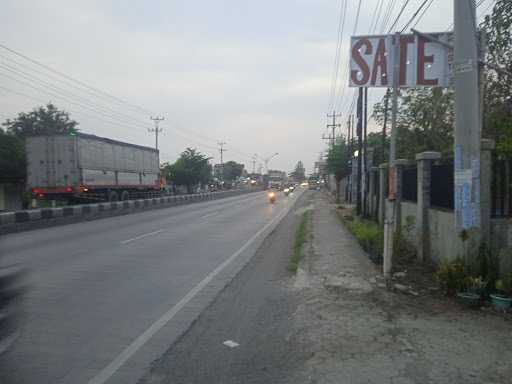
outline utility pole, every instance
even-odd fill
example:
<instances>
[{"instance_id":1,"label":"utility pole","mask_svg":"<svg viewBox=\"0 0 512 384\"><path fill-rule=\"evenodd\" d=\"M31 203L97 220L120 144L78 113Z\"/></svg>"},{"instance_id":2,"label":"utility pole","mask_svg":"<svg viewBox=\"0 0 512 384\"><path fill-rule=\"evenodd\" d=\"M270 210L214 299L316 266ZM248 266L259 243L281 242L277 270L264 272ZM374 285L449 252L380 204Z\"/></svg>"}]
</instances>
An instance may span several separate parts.
<instances>
[{"instance_id":1,"label":"utility pole","mask_svg":"<svg viewBox=\"0 0 512 384\"><path fill-rule=\"evenodd\" d=\"M255 154L252 156L253 170L253 174L255 174L256 164L257 154Z\"/></svg>"},{"instance_id":2,"label":"utility pole","mask_svg":"<svg viewBox=\"0 0 512 384\"><path fill-rule=\"evenodd\" d=\"M222 141L221 141L219 143L218 141L220 155L221 173L221 180L223 183L224 179L224 168L223 155L226 150L224 147L227 143Z\"/></svg>"},{"instance_id":3,"label":"utility pole","mask_svg":"<svg viewBox=\"0 0 512 384\"><path fill-rule=\"evenodd\" d=\"M382 145L381 152L382 150L381 157L381 161L384 162L385 160L385 156L386 136L387 122L388 112L388 108L390 92L390 91L389 87L386 92L384 103L384 118L382 132Z\"/></svg>"},{"instance_id":4,"label":"utility pole","mask_svg":"<svg viewBox=\"0 0 512 384\"><path fill-rule=\"evenodd\" d=\"M364 86L364 117L363 124L364 122L363 143L363 159L364 163L363 168L363 176L364 174L363 183L363 195L362 199L363 203L363 213L366 217L367 213L367 193L368 185L367 181L368 171L367 164L368 166L367 151L367 108L368 88Z\"/></svg>"},{"instance_id":5,"label":"utility pole","mask_svg":"<svg viewBox=\"0 0 512 384\"><path fill-rule=\"evenodd\" d=\"M388 200L384 208L385 212L384 229L384 245L383 268L383 273L387 283L390 283L393 261L393 236L396 208L395 204L397 184L395 163L396 159L397 125L398 94L399 88L399 78L400 34L398 31L393 37L393 59L392 63L393 67L393 87L390 148L389 153L388 178Z\"/></svg>"},{"instance_id":6,"label":"utility pole","mask_svg":"<svg viewBox=\"0 0 512 384\"><path fill-rule=\"evenodd\" d=\"M341 124L337 123L339 124L336 123L336 118L341 117L341 114L336 114L336 110L335 112L334 110L332 115L327 114L328 119L329 118L332 118L332 124L327 124L327 128L331 128L332 130L332 138L331 145L334 146L335 142L335 131L336 127L341 127Z\"/></svg>"},{"instance_id":7,"label":"utility pole","mask_svg":"<svg viewBox=\"0 0 512 384\"><path fill-rule=\"evenodd\" d=\"M220 161L222 167L223 165L223 153L226 151L228 151L223 147L228 143L224 142L220 141L219 143L218 141L220 156Z\"/></svg>"},{"instance_id":8,"label":"utility pole","mask_svg":"<svg viewBox=\"0 0 512 384\"><path fill-rule=\"evenodd\" d=\"M153 131L155 134L155 149L159 150L158 149L158 138L159 134L162 130L162 128L159 128L159 123L165 119L164 117L160 117L156 116L158 117L150 117L150 119L154 121L155 127L156 128L150 128L149 127L148 132L152 133Z\"/></svg>"},{"instance_id":9,"label":"utility pole","mask_svg":"<svg viewBox=\"0 0 512 384\"><path fill-rule=\"evenodd\" d=\"M454 75L455 97L455 145L454 149L455 213L456 230L458 235L464 231L467 236L467 249L478 249L481 235L480 210L480 156L481 134L481 117L479 96L478 49L475 2L471 0L454 0Z\"/></svg>"},{"instance_id":10,"label":"utility pole","mask_svg":"<svg viewBox=\"0 0 512 384\"><path fill-rule=\"evenodd\" d=\"M361 198L362 190L361 186L362 176L362 153L363 147L362 138L362 134L363 126L362 128L363 120L363 88L359 86L359 93L357 101L357 127L358 145L357 168L357 190L356 203L357 201L356 209L357 215L361 215L362 211L362 203Z\"/></svg>"}]
</instances>

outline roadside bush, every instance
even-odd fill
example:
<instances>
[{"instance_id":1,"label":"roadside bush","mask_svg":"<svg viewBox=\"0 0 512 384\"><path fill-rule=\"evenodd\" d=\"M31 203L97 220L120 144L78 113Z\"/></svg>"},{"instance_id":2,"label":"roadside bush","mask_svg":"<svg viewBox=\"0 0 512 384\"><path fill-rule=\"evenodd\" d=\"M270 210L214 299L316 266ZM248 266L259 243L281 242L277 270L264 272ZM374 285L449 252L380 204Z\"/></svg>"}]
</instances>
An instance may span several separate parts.
<instances>
[{"instance_id":1,"label":"roadside bush","mask_svg":"<svg viewBox=\"0 0 512 384\"><path fill-rule=\"evenodd\" d=\"M350 221L345 221L346 225L356 238L364 250L369 254L372 261L377 262L382 261L384 237L383 230L375 223L357 218Z\"/></svg>"},{"instance_id":2,"label":"roadside bush","mask_svg":"<svg viewBox=\"0 0 512 384\"><path fill-rule=\"evenodd\" d=\"M443 260L440 264L437 271L435 272L434 277L440 286L443 292L446 296L450 296L454 295L458 291L462 291L465 287L467 280L467 276L463 262L459 258L454 261L449 261Z\"/></svg>"}]
</instances>

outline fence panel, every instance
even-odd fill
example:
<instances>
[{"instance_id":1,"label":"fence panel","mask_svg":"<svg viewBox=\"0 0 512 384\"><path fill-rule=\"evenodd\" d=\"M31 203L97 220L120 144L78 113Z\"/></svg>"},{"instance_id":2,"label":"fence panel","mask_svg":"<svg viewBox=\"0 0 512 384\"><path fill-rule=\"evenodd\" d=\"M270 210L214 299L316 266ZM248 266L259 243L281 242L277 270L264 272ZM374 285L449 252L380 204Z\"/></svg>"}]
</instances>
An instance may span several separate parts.
<instances>
[{"instance_id":1,"label":"fence panel","mask_svg":"<svg viewBox=\"0 0 512 384\"><path fill-rule=\"evenodd\" d=\"M454 175L453 160L451 159L440 164L433 164L431 170L431 206L441 208L453 210L454 208Z\"/></svg>"},{"instance_id":2,"label":"fence panel","mask_svg":"<svg viewBox=\"0 0 512 384\"><path fill-rule=\"evenodd\" d=\"M500 159L495 155L493 156L492 171L491 196L492 209L491 213L493 217L512 217L512 160Z\"/></svg>"},{"instance_id":3,"label":"fence panel","mask_svg":"<svg viewBox=\"0 0 512 384\"><path fill-rule=\"evenodd\" d=\"M417 167L416 166L412 167L408 167L403 169L402 176L402 199L408 201L417 202Z\"/></svg>"}]
</instances>

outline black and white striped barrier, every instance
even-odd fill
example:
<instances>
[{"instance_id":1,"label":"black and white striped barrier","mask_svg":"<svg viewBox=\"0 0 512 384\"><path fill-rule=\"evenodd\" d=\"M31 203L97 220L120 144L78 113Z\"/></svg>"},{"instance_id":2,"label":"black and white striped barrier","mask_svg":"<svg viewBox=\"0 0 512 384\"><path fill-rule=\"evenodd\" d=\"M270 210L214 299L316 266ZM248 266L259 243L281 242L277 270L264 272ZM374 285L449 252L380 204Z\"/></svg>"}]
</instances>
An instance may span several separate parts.
<instances>
[{"instance_id":1,"label":"black and white striped barrier","mask_svg":"<svg viewBox=\"0 0 512 384\"><path fill-rule=\"evenodd\" d=\"M164 208L173 206L218 199L225 198L263 190L259 188L252 188L248 189L244 189L192 194L188 195L168 196L153 198L91 204L60 207L54 208L44 208L0 213L0 234L22 231L50 226L58 225L90 220L98 218L121 215L138 212L151 209Z\"/></svg>"}]
</instances>

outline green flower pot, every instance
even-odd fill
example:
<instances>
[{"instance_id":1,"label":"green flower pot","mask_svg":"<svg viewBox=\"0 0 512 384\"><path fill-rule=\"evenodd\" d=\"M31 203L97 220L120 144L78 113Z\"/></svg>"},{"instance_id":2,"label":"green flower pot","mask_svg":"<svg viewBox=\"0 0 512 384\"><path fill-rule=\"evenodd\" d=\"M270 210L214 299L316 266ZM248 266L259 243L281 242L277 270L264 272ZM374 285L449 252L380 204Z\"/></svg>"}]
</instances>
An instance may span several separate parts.
<instances>
[{"instance_id":1,"label":"green flower pot","mask_svg":"<svg viewBox=\"0 0 512 384\"><path fill-rule=\"evenodd\" d=\"M468 307L472 308L476 308L480 306L480 301L481 297L479 294L471 292L458 292L457 295L458 299L465 305Z\"/></svg>"},{"instance_id":2,"label":"green flower pot","mask_svg":"<svg viewBox=\"0 0 512 384\"><path fill-rule=\"evenodd\" d=\"M498 294L492 294L490 295L491 301L495 309L502 311L504 311L508 309L512 306L512 297L508 297L504 295Z\"/></svg>"}]
</instances>

